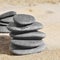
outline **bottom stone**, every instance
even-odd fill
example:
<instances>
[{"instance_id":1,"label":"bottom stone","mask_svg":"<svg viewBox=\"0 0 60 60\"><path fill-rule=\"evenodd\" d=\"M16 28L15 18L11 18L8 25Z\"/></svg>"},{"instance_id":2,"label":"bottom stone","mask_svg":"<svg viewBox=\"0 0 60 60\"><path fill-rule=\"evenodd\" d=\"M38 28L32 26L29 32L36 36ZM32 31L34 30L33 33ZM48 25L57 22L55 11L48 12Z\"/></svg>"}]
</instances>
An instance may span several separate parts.
<instances>
[{"instance_id":1,"label":"bottom stone","mask_svg":"<svg viewBox=\"0 0 60 60\"><path fill-rule=\"evenodd\" d=\"M5 33L9 32L9 31L6 26L0 26L0 33Z\"/></svg>"},{"instance_id":2,"label":"bottom stone","mask_svg":"<svg viewBox=\"0 0 60 60\"><path fill-rule=\"evenodd\" d=\"M23 55L28 54L37 53L42 51L46 48L45 44L43 44L37 47L29 49L24 49L26 48L22 49L20 46L20 48L15 46L15 45L11 43L10 46L10 51L14 54L21 55L25 54Z\"/></svg>"}]
</instances>

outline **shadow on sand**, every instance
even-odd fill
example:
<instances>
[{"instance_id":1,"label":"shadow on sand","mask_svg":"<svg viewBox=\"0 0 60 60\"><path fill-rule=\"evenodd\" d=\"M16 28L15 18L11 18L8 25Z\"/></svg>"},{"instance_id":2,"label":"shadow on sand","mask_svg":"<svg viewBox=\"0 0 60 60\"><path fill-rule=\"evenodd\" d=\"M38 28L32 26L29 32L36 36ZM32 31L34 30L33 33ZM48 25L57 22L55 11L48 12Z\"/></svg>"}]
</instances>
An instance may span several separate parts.
<instances>
[{"instance_id":1,"label":"shadow on sand","mask_svg":"<svg viewBox=\"0 0 60 60\"><path fill-rule=\"evenodd\" d=\"M11 41L10 36L0 36L0 54L4 54L11 55L11 51L10 53L9 48L10 41L10 39Z\"/></svg>"}]
</instances>

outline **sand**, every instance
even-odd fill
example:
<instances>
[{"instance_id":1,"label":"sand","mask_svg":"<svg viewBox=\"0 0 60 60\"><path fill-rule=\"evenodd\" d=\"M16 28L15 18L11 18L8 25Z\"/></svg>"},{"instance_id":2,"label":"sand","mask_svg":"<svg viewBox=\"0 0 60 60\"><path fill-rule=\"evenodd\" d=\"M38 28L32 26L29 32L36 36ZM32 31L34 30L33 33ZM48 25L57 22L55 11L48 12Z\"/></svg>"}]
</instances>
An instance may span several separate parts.
<instances>
[{"instance_id":1,"label":"sand","mask_svg":"<svg viewBox=\"0 0 60 60\"><path fill-rule=\"evenodd\" d=\"M1 43L0 46L0 60L9 60L7 59L11 60L14 59L14 60L18 59L17 60L23 59L21 60L34 60L32 59L37 60L60 60L60 4L47 4L49 3L40 4L32 6L21 6L17 5L19 6L11 5L9 3L9 5L5 3L6 4L1 5L3 6L0 5L0 11L1 13L0 14L4 13L4 12L12 10L17 12L17 15L19 13L30 14L34 16L38 22L41 22L44 26L44 28L39 31L42 31L46 33L46 38L44 38L44 41L47 47L48 48L44 51L40 53L28 55L21 56L17 56L11 55L8 53L10 51L8 50L9 42L10 40L8 38L4 40L5 39L1 40L6 42L5 43ZM0 33L0 37L2 34L3 33ZM8 35L10 34L5 34ZM2 47L4 48L1 48Z\"/></svg>"}]
</instances>

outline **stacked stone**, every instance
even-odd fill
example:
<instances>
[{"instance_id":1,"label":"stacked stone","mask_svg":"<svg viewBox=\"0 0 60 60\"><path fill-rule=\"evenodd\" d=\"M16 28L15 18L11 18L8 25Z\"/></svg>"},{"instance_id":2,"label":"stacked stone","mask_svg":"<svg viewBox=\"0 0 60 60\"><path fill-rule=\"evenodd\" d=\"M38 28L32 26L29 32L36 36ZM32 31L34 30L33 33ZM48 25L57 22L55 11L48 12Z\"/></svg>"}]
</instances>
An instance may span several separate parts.
<instances>
[{"instance_id":1,"label":"stacked stone","mask_svg":"<svg viewBox=\"0 0 60 60\"><path fill-rule=\"evenodd\" d=\"M24 14L18 14L13 17L14 22L11 22L7 27L9 31L10 29L11 40L10 47L10 51L15 54L19 55L23 54L21 55L26 54L28 54L40 52L44 50L45 49L45 45L42 39L45 37L45 33L38 31L38 30L43 28L42 24L38 22L36 22L34 17L30 15Z\"/></svg>"},{"instance_id":2,"label":"stacked stone","mask_svg":"<svg viewBox=\"0 0 60 60\"><path fill-rule=\"evenodd\" d=\"M0 32L5 33L5 32L9 32L9 31L6 26L11 22L13 22L13 16L17 13L13 11L8 11L10 12L7 12L3 14L0 15Z\"/></svg>"}]
</instances>

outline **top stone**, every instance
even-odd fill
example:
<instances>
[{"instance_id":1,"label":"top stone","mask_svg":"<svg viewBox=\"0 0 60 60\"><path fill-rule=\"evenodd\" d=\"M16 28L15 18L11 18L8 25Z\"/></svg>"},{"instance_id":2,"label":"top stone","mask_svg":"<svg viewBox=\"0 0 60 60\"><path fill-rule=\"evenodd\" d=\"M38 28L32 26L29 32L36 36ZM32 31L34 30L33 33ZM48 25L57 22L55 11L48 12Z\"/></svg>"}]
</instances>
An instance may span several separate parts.
<instances>
[{"instance_id":1,"label":"top stone","mask_svg":"<svg viewBox=\"0 0 60 60\"><path fill-rule=\"evenodd\" d=\"M31 23L35 22L35 18L33 16L25 14L19 14L17 15L16 15L13 17L14 21L16 24L17 25L24 25L33 24Z\"/></svg>"},{"instance_id":2,"label":"top stone","mask_svg":"<svg viewBox=\"0 0 60 60\"><path fill-rule=\"evenodd\" d=\"M0 19L2 19L8 17L9 17L13 16L17 13L13 11L10 11L5 13L1 15L0 14Z\"/></svg>"}]
</instances>

